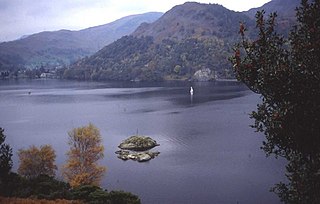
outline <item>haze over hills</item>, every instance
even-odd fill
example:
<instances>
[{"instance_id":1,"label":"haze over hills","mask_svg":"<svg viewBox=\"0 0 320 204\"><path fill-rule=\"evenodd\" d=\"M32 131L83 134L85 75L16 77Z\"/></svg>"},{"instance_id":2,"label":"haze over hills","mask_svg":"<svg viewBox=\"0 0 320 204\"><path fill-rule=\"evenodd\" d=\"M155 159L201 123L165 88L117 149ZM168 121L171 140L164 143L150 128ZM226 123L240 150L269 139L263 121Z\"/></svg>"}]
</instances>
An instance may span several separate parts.
<instances>
[{"instance_id":1,"label":"haze over hills","mask_svg":"<svg viewBox=\"0 0 320 204\"><path fill-rule=\"evenodd\" d=\"M0 44L0 64L9 64L13 62L17 64L35 64L41 62L56 62L62 59L61 63L68 63L85 56L71 65L65 72L64 76L69 79L92 80L132 80L136 81L145 80L169 80L173 79L184 80L212 80L216 78L232 78L232 70L228 58L232 53L232 47L239 39L239 22L245 22L248 29L248 33L252 38L255 28L255 21L254 16L256 11L264 9L267 14L273 11L277 11L280 31L286 34L293 24L295 13L294 9L299 5L300 0L273 0L261 7L244 12L236 12L229 10L218 4L203 4L191 2L176 6L163 15L159 13L149 13L149 20L139 26L137 25L144 21L134 16L127 17L110 24L86 29L76 32L64 30L53 32L46 32L27 37L18 41ZM104 47L102 45L115 40L107 37L111 33L118 34L122 31L121 35L127 35ZM102 49L90 56L95 50ZM105 26L109 28L104 32ZM141 19L145 18L142 14Z\"/></svg>"},{"instance_id":2,"label":"haze over hills","mask_svg":"<svg viewBox=\"0 0 320 204\"><path fill-rule=\"evenodd\" d=\"M132 33L142 22L153 22L163 14L158 12L152 12L148 13L128 16L107 24L89 28L78 31L63 30L48 32L44 32L22 37L21 39L9 42L0 43L0 70L3 70L11 66L27 65L29 67L38 67L42 64L46 65L47 64L62 65L67 64L88 55L92 54L107 45L123 36Z\"/></svg>"},{"instance_id":3,"label":"haze over hills","mask_svg":"<svg viewBox=\"0 0 320 204\"><path fill-rule=\"evenodd\" d=\"M145 23L138 27L132 35L123 37L90 57L78 61L65 73L65 77L73 79L114 80L132 80L136 81L145 80L168 80L172 79L187 80L212 80L216 78L228 78L232 77L231 65L227 59L232 53L232 48L234 44L239 38L238 30L240 21L245 22L249 32L255 30L255 21L250 11L246 12L235 12L227 9L220 5L214 4L204 4L189 2L182 5L175 6L156 21L149 24ZM286 18L288 14L294 13L294 8L300 4L295 0L296 5L290 5L289 10L287 6L288 1L274 0L257 10L265 9L268 12L276 7L282 22Z\"/></svg>"}]
</instances>

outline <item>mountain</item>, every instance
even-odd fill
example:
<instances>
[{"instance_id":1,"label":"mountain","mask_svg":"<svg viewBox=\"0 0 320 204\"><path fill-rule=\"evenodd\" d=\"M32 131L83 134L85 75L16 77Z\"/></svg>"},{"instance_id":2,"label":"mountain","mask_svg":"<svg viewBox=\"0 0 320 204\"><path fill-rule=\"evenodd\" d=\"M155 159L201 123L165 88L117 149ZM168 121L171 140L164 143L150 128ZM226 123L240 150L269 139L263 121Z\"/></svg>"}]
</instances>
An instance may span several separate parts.
<instances>
[{"instance_id":1,"label":"mountain","mask_svg":"<svg viewBox=\"0 0 320 204\"><path fill-rule=\"evenodd\" d=\"M41 62L62 60L62 63L69 63L81 57L87 56L71 64L64 74L65 78L84 80L127 80L142 81L147 80L151 81L158 80L211 80L217 78L233 78L233 72L228 57L233 53L232 48L235 43L239 41L239 22L245 22L249 38L256 37L255 14L257 10L265 10L267 14L274 11L278 11L277 26L280 33L287 34L290 29L295 22L295 9L299 4L299 0L273 0L260 7L244 12L236 12L229 10L218 4L203 4L191 2L176 6L154 21L147 21L129 32L123 37L104 47L105 42L99 42L99 36L106 39L110 31L100 35L100 31L104 26L91 28L76 32L63 30L56 32L46 32L45 39L40 38L44 33L37 34L38 39L33 41L29 47L24 46L16 47L11 51L12 47L8 46L1 55L1 47L6 47L0 43L0 69L1 63L34 64ZM20 41L27 41L35 36L28 36ZM97 50L102 49L90 56L93 50ZM63 45L68 45L66 49L60 49ZM70 49L71 45L79 47ZM23 55L18 53L23 51ZM37 48L36 53L33 51Z\"/></svg>"},{"instance_id":2,"label":"mountain","mask_svg":"<svg viewBox=\"0 0 320 204\"><path fill-rule=\"evenodd\" d=\"M232 52L232 46L238 39L239 21L247 22L247 25L253 27L255 22L243 13L231 11L220 5L214 4L204 4L188 2L182 5L175 6L156 21L150 24L145 23L138 27L132 35L123 37L89 57L80 60L73 64L65 73L65 78L80 79L109 80L153 80L186 79L193 79L197 71L202 70L198 75L207 75L207 79L214 79L217 75L220 77L230 77L230 65L228 58Z\"/></svg>"},{"instance_id":3,"label":"mountain","mask_svg":"<svg viewBox=\"0 0 320 204\"><path fill-rule=\"evenodd\" d=\"M50 32L43 32L27 36L24 36L18 40L6 42L0 44L0 69L4 70L9 68L18 66L39 67L43 64L56 65L61 65L68 64L88 55L92 54L107 45L122 37L131 33L143 22L152 22L159 18L163 13L151 12L150 13L128 16L120 19L108 24L89 28L78 31L63 30Z\"/></svg>"},{"instance_id":4,"label":"mountain","mask_svg":"<svg viewBox=\"0 0 320 204\"><path fill-rule=\"evenodd\" d=\"M274 12L277 12L278 15L283 18L291 18L289 19L295 18L295 10L300 4L301 0L273 0L269 2L258 8L253 8L245 12L244 13L249 16L253 18L254 18L255 15L257 11L259 11L263 9L266 13L267 14Z\"/></svg>"},{"instance_id":5,"label":"mountain","mask_svg":"<svg viewBox=\"0 0 320 204\"><path fill-rule=\"evenodd\" d=\"M273 0L269 2L258 8L253 8L245 12L244 13L253 19L255 18L255 15L257 11L258 11L264 10L267 16L268 15L273 12L276 12L278 16L277 19L277 28L278 32L282 33L287 36L291 28L296 22L296 16L295 18L296 10L295 10L300 4L301 0Z\"/></svg>"},{"instance_id":6,"label":"mountain","mask_svg":"<svg viewBox=\"0 0 320 204\"><path fill-rule=\"evenodd\" d=\"M152 23L143 23L129 36L125 36L105 47L93 55L82 59L71 65L69 69L65 71L65 77L70 79L91 80L130 80L139 81L170 80L174 79L183 80L196 80L205 81L217 78L228 78L233 77L232 69L228 57L233 53L232 48L235 42L239 42L239 22L245 22L248 32L248 37L255 37L257 31L255 27L255 13L259 10L265 10L267 15L271 12L278 11L278 28L280 33L287 34L292 25L295 23L295 9L299 4L299 0L272 0L261 7L252 9L246 12L236 12L229 10L218 4L203 4L192 2L188 2L182 5L175 6L156 21Z\"/></svg>"},{"instance_id":7,"label":"mountain","mask_svg":"<svg viewBox=\"0 0 320 204\"><path fill-rule=\"evenodd\" d=\"M220 38L228 38L234 35L238 30L238 16L241 19L246 20L247 18L241 14L229 10L220 5L214 4L209 5L192 2L188 2L180 6L175 6L163 16L153 23L149 24L145 23L138 27L138 29L132 35L137 37L148 36L152 36L156 42L160 42L164 39L170 39L179 40L192 37L207 37L216 36ZM237 22L235 27L233 24Z\"/></svg>"}]
</instances>

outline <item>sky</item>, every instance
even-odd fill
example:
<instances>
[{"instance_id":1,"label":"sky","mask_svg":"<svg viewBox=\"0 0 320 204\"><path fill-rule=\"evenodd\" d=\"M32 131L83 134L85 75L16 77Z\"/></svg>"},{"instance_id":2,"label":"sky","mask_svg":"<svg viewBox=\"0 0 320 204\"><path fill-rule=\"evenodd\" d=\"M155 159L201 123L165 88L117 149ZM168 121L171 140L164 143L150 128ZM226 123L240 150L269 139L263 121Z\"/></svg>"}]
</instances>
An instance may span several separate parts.
<instances>
[{"instance_id":1,"label":"sky","mask_svg":"<svg viewBox=\"0 0 320 204\"><path fill-rule=\"evenodd\" d=\"M53 31L63 29L74 30L78 30L108 23L123 17L130 15L156 11L161 12L166 12L176 5L183 4L187 0L0 0L0 42L14 40L23 36L45 31ZM271 0L195 0L196 2L207 3L218 3L231 10L238 11L244 11L261 6Z\"/></svg>"}]
</instances>

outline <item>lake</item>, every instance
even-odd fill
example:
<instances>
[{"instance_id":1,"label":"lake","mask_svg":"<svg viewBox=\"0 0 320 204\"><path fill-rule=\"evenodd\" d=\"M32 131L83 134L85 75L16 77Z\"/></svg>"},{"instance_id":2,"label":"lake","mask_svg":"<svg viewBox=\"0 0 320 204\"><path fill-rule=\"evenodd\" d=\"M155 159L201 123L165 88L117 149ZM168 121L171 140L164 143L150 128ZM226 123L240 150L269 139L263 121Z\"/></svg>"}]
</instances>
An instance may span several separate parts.
<instances>
[{"instance_id":1,"label":"lake","mask_svg":"<svg viewBox=\"0 0 320 204\"><path fill-rule=\"evenodd\" d=\"M67 144L68 138L67 132L74 128L92 123L100 129L105 149L105 157L100 164L107 166L107 171L102 183L102 187L111 190L122 190L129 191L139 196L144 204L173 204L202 203L233 204L280 203L278 197L268 191L274 184L284 180L284 161L272 157L266 158L265 154L260 148L264 137L249 127L253 122L248 115L256 106L260 99L258 95L252 93L241 84L233 81L225 82L196 83L186 82L141 83L114 83L84 82L57 80L36 80L0 81L0 127L5 128L6 141L14 150L14 171L18 165L16 152L21 148L27 148L31 145L51 144L57 155L56 163L60 169L64 163L66 158L65 154L69 148ZM118 146L121 141L136 133L149 136L156 140L161 145L153 149L161 152L159 156L149 162L143 163L119 160L114 152L118 150ZM194 90L194 95L190 96L189 91L191 85ZM61 178L60 171L56 176Z\"/></svg>"}]
</instances>

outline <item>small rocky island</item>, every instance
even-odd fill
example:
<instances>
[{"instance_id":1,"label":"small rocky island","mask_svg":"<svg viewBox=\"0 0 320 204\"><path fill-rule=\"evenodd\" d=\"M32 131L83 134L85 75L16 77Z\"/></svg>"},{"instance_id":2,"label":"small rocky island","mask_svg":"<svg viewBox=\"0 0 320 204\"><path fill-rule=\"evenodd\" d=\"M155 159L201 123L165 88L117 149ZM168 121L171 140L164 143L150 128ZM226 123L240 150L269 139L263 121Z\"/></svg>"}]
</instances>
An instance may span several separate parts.
<instances>
[{"instance_id":1,"label":"small rocky island","mask_svg":"<svg viewBox=\"0 0 320 204\"><path fill-rule=\"evenodd\" d=\"M120 143L120 145L118 146L121 150L116 151L115 153L118 154L118 158L123 160L127 160L129 159L134 160L139 162L143 162L148 161L154 158L160 154L160 152L156 151L155 152L149 151L147 151L157 146L159 146L156 141L149 137L134 135L136 136L132 136Z\"/></svg>"}]
</instances>

